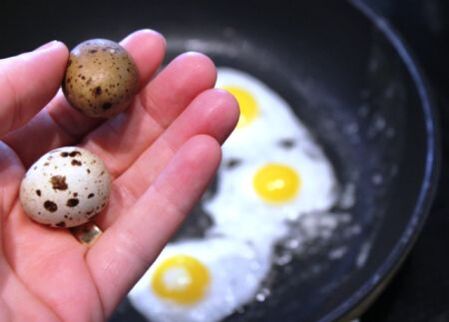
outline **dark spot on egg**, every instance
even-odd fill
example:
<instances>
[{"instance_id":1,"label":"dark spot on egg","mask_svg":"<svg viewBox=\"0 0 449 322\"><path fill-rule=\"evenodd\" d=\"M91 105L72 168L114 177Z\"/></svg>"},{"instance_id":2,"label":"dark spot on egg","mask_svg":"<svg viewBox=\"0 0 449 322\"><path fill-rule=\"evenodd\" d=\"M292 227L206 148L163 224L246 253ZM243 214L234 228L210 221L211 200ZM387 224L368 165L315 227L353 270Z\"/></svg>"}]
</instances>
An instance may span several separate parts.
<instances>
[{"instance_id":1,"label":"dark spot on egg","mask_svg":"<svg viewBox=\"0 0 449 322\"><path fill-rule=\"evenodd\" d=\"M86 170L89 175L91 172L91 171L92 170L88 169Z\"/></svg>"},{"instance_id":2,"label":"dark spot on egg","mask_svg":"<svg viewBox=\"0 0 449 322\"><path fill-rule=\"evenodd\" d=\"M92 54L97 53L98 50L96 49L93 49L89 50L89 54L90 53Z\"/></svg>"},{"instance_id":3,"label":"dark spot on egg","mask_svg":"<svg viewBox=\"0 0 449 322\"><path fill-rule=\"evenodd\" d=\"M61 191L67 190L68 186L66 182L66 177L64 176L55 175L57 176L53 176L50 178L50 182L52 185L53 189L58 190L63 190Z\"/></svg>"},{"instance_id":4,"label":"dark spot on egg","mask_svg":"<svg viewBox=\"0 0 449 322\"><path fill-rule=\"evenodd\" d=\"M96 195L94 193L90 193L88 196L88 199L90 199L94 197Z\"/></svg>"},{"instance_id":5,"label":"dark spot on egg","mask_svg":"<svg viewBox=\"0 0 449 322\"><path fill-rule=\"evenodd\" d=\"M71 207L71 208L76 207L79 203L79 199L75 198L70 198L72 199L68 199L66 203L66 206Z\"/></svg>"},{"instance_id":6,"label":"dark spot on egg","mask_svg":"<svg viewBox=\"0 0 449 322\"><path fill-rule=\"evenodd\" d=\"M68 61L67 67L68 65L68 67L72 65L72 61L70 58Z\"/></svg>"},{"instance_id":7,"label":"dark spot on egg","mask_svg":"<svg viewBox=\"0 0 449 322\"><path fill-rule=\"evenodd\" d=\"M71 161L71 165L74 166L81 166L82 164L83 163L78 160L74 159Z\"/></svg>"},{"instance_id":8,"label":"dark spot on egg","mask_svg":"<svg viewBox=\"0 0 449 322\"><path fill-rule=\"evenodd\" d=\"M93 92L94 96L100 96L102 94L102 90L101 86L98 86L94 88Z\"/></svg>"},{"instance_id":9,"label":"dark spot on egg","mask_svg":"<svg viewBox=\"0 0 449 322\"><path fill-rule=\"evenodd\" d=\"M45 201L43 205L45 209L49 211L50 212L55 212L58 208L56 204L56 203L53 202L49 200Z\"/></svg>"},{"instance_id":10,"label":"dark spot on egg","mask_svg":"<svg viewBox=\"0 0 449 322\"><path fill-rule=\"evenodd\" d=\"M44 166L48 166L50 163L49 162L45 162L44 165Z\"/></svg>"},{"instance_id":11,"label":"dark spot on egg","mask_svg":"<svg viewBox=\"0 0 449 322\"><path fill-rule=\"evenodd\" d=\"M54 226L56 226L62 228L66 227L66 225L64 221L62 221L58 223Z\"/></svg>"},{"instance_id":12,"label":"dark spot on egg","mask_svg":"<svg viewBox=\"0 0 449 322\"><path fill-rule=\"evenodd\" d=\"M69 153L67 152L61 152L60 156L63 157L68 157L69 155Z\"/></svg>"},{"instance_id":13,"label":"dark spot on egg","mask_svg":"<svg viewBox=\"0 0 449 322\"><path fill-rule=\"evenodd\" d=\"M112 107L112 103L108 102L107 102L103 104L102 107L103 110L107 110L111 108Z\"/></svg>"},{"instance_id":14,"label":"dark spot on egg","mask_svg":"<svg viewBox=\"0 0 449 322\"><path fill-rule=\"evenodd\" d=\"M72 196L77 197L78 195L78 193L76 192L72 194L74 195Z\"/></svg>"},{"instance_id":15,"label":"dark spot on egg","mask_svg":"<svg viewBox=\"0 0 449 322\"><path fill-rule=\"evenodd\" d=\"M40 198L41 194L41 190L37 189L39 190L36 190L37 197L38 195Z\"/></svg>"},{"instance_id":16,"label":"dark spot on egg","mask_svg":"<svg viewBox=\"0 0 449 322\"><path fill-rule=\"evenodd\" d=\"M75 150L73 151L68 155L71 157L76 157L78 155L82 155L80 151Z\"/></svg>"}]
</instances>

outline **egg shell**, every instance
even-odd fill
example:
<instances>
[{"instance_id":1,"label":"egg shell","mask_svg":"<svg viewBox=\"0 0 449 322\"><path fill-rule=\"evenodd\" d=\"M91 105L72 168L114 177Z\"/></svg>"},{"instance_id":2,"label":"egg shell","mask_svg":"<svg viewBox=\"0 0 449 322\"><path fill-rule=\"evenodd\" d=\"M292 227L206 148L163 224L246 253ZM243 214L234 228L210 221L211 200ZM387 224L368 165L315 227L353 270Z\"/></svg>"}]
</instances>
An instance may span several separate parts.
<instances>
[{"instance_id":1,"label":"egg shell","mask_svg":"<svg viewBox=\"0 0 449 322\"><path fill-rule=\"evenodd\" d=\"M106 118L114 116L126 109L137 92L139 80L137 68L132 58L123 47L112 41L104 39L93 39L81 43L71 51L62 86L63 91L71 106L88 116Z\"/></svg>"},{"instance_id":2,"label":"egg shell","mask_svg":"<svg viewBox=\"0 0 449 322\"><path fill-rule=\"evenodd\" d=\"M20 199L23 209L28 216L39 223L56 227L74 227L87 222L104 209L108 201L110 193L111 178L102 160L85 149L77 147L63 147L51 151L44 155L30 167L21 183L20 192Z\"/></svg>"}]
</instances>

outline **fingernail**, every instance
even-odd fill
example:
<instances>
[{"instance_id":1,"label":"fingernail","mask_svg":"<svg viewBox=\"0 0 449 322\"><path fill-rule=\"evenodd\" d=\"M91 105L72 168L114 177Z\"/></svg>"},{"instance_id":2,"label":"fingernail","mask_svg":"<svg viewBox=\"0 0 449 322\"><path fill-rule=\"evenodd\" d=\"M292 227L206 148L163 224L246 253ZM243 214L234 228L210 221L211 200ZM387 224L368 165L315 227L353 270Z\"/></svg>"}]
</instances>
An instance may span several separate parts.
<instances>
[{"instance_id":1,"label":"fingernail","mask_svg":"<svg viewBox=\"0 0 449 322\"><path fill-rule=\"evenodd\" d=\"M121 43L125 44L129 39L138 34L142 34L145 33L159 36L163 41L165 46L166 44L166 40L164 36L160 33L154 30L150 29L140 29L138 30L133 32L126 37L125 38Z\"/></svg>"},{"instance_id":2,"label":"fingernail","mask_svg":"<svg viewBox=\"0 0 449 322\"><path fill-rule=\"evenodd\" d=\"M52 41L51 41L41 46L34 50L35 51L37 51L46 50L56 46L60 43L58 42L60 41L54 40Z\"/></svg>"}]
</instances>

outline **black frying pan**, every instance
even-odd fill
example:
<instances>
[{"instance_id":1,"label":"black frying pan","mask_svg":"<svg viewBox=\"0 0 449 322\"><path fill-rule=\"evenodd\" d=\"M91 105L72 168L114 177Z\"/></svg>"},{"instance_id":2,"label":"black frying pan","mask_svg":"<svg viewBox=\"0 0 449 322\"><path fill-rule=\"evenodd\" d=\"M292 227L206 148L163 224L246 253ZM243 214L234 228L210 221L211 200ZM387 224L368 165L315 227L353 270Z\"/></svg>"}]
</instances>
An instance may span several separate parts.
<instances>
[{"instance_id":1,"label":"black frying pan","mask_svg":"<svg viewBox=\"0 0 449 322\"><path fill-rule=\"evenodd\" d=\"M345 238L344 231L337 232L333 244L347 246L347 251L341 259L331 261L325 256L333 245L325 245L317 252L297 259L290 264L275 270L271 296L263 303L253 302L226 321L332 321L357 316L384 286L410 249L423 224L435 190L438 160L438 143L437 126L428 91L420 71L403 42L387 23L357 0L350 2L318 0L304 2L270 1L223 2L151 1L92 3L69 2L39 3L8 2L1 4L0 17L1 36L0 55L7 56L35 47L53 38L65 41L70 46L89 38L103 37L117 40L135 29L149 26L164 33L168 39L169 58L186 50L201 51L211 56L218 65L232 66L246 71L261 79L285 98L309 127L333 161L342 183L354 182L356 187L356 203L350 211L361 232ZM138 321L142 319L126 302L119 309L112 321Z\"/></svg>"}]
</instances>

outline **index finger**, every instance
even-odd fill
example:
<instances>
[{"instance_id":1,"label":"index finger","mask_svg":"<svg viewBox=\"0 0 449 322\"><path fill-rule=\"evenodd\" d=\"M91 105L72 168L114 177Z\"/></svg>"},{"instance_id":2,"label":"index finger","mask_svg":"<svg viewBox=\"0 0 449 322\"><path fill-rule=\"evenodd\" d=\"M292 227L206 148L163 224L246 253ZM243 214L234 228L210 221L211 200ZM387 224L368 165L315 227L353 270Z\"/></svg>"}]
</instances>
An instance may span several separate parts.
<instances>
[{"instance_id":1,"label":"index finger","mask_svg":"<svg viewBox=\"0 0 449 322\"><path fill-rule=\"evenodd\" d=\"M61 83L64 73L68 58L68 50L63 43L56 41L52 41L36 50L10 58L0 60L0 96L2 99L2 104L0 110L0 137L21 126L28 121L46 105L56 93Z\"/></svg>"}]
</instances>

